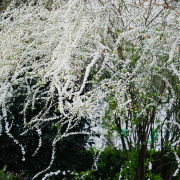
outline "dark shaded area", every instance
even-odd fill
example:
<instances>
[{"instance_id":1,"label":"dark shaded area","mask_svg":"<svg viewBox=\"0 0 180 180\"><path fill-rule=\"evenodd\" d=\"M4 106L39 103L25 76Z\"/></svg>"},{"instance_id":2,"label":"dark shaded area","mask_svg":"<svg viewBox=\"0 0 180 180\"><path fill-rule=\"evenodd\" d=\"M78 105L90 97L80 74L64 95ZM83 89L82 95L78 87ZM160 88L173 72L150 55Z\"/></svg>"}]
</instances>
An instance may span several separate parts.
<instances>
[{"instance_id":1,"label":"dark shaded area","mask_svg":"<svg viewBox=\"0 0 180 180\"><path fill-rule=\"evenodd\" d=\"M38 146L39 138L35 129L22 136L19 135L26 129L23 120L24 116L22 112L26 101L28 96L28 91L26 87L21 84L13 85L14 92L12 99L7 103L7 107L9 107L7 119L8 122L13 124L10 133L25 147L26 155L25 154L26 161L22 161L22 155L21 151L20 146L14 143L12 138L8 137L4 128L0 139L0 169L2 169L4 165L7 165L7 170L13 172L20 173L24 172L24 178L27 177L30 179L37 173L47 168L50 162L52 153L52 143L57 134L57 130L61 127L56 127L53 125L60 120L60 115L56 105L51 107L49 111L46 115L46 118L53 117L56 115L59 119L49 122L42 122L42 146L36 155L33 158L32 156ZM72 175L68 174L67 170L73 171L76 170L77 172L84 171L91 168L93 161L92 154L85 149L85 145L88 139L88 135L73 135L67 137L57 143L56 148L56 152L55 159L54 163L49 172L53 172L59 170L66 171L66 179L72 179ZM46 100L37 100L34 107L28 105L26 115L27 123L42 110L46 104ZM85 129L85 124L89 123L87 119L82 118L77 125L68 132L90 131L87 127ZM48 87L48 84L41 86L37 95L38 96L46 91ZM37 83L37 81L33 79L34 80L26 80L31 87ZM57 99L56 92L52 100L53 104L55 104L58 98ZM66 130L66 126L62 126L61 130L62 135L65 130ZM62 179L64 175L60 175L54 179ZM2 114L2 110L0 108L0 114ZM5 124L2 125L5 127Z\"/></svg>"},{"instance_id":2,"label":"dark shaded area","mask_svg":"<svg viewBox=\"0 0 180 180\"><path fill-rule=\"evenodd\" d=\"M138 169L137 167L139 155L140 155L138 150L130 151L128 152L128 156L124 151L120 150L117 150L113 148L109 147L107 147L101 154L97 163L98 169L97 171L89 171L89 175L85 176L85 180L94 180L98 179L107 180L119 180L120 172L121 167L123 170L121 174L121 180L126 180L124 179L133 180L137 180L138 177L135 176ZM147 170L145 178L141 177L142 180L146 180L149 178L153 180L179 180L180 178L180 177L176 176L177 177L173 177L174 171L176 170L177 166L177 162L175 159L174 154L172 150L168 150L163 152L161 151L157 151L149 150L145 152L146 156L146 161L144 165L148 168L149 162L153 163L152 164L152 169L151 171ZM180 149L178 152L179 156L180 154ZM92 149L92 153L93 155L93 151Z\"/></svg>"}]
</instances>

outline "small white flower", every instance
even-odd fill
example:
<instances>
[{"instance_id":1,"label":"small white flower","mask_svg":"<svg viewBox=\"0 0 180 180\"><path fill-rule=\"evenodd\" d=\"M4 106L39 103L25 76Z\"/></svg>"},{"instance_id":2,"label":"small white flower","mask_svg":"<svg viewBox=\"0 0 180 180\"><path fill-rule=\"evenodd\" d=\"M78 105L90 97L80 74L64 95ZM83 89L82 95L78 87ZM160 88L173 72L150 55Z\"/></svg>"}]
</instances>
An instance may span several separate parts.
<instances>
[{"instance_id":1,"label":"small white flower","mask_svg":"<svg viewBox=\"0 0 180 180\"><path fill-rule=\"evenodd\" d=\"M149 164L148 169L151 170L152 170L152 163L150 161Z\"/></svg>"},{"instance_id":2,"label":"small white flower","mask_svg":"<svg viewBox=\"0 0 180 180\"><path fill-rule=\"evenodd\" d=\"M179 170L178 168L174 173L173 176L176 176L178 174Z\"/></svg>"},{"instance_id":3,"label":"small white flower","mask_svg":"<svg viewBox=\"0 0 180 180\"><path fill-rule=\"evenodd\" d=\"M52 172L50 172L50 176L54 175L54 173Z\"/></svg>"},{"instance_id":4,"label":"small white flower","mask_svg":"<svg viewBox=\"0 0 180 180\"><path fill-rule=\"evenodd\" d=\"M58 175L59 173L57 170L54 174L54 175Z\"/></svg>"}]
</instances>

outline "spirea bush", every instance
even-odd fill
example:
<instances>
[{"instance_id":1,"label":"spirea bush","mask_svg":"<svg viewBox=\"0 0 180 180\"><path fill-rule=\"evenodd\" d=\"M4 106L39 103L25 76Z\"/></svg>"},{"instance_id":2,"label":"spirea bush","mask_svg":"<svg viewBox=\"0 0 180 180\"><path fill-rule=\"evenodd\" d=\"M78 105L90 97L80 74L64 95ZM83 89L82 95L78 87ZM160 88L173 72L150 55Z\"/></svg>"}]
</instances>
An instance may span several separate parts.
<instances>
[{"instance_id":1,"label":"spirea bush","mask_svg":"<svg viewBox=\"0 0 180 180\"><path fill-rule=\"evenodd\" d=\"M95 0L89 1L83 0L47 1L36 0L32 1L12 1L6 9L1 13L0 20L0 127L0 135L3 132L18 145L22 153L22 160L26 161L28 146L23 144L20 139L31 133L36 133L38 144L32 155L36 156L42 147L43 141L44 129L48 128L48 134L52 133L51 146L51 154L48 160L48 165L35 174L32 180L44 175L44 180L49 176L45 173L50 171L56 157L57 144L71 136L99 134L101 142L118 149L123 150L127 157L132 157L135 151L137 155L137 167L132 166L133 178L138 179L146 179L149 172L147 164L147 151L152 150L161 151L172 150L177 163L168 176L177 177L180 166L180 160L177 151L179 147L179 125L180 114L179 107L180 101L179 97L180 91L180 62L179 58L180 46L179 30L180 12L180 2L174 1L156 0L158 1L110 0ZM13 110L13 102L16 97L22 98L20 111L21 119L15 118ZM77 128L84 117L91 126L91 131L86 128ZM125 161L119 173L119 180L129 165ZM55 172L50 172L50 175L66 174L68 172L60 169ZM12 132L20 120L21 126L16 134ZM51 126L57 130L50 130Z\"/></svg>"}]
</instances>

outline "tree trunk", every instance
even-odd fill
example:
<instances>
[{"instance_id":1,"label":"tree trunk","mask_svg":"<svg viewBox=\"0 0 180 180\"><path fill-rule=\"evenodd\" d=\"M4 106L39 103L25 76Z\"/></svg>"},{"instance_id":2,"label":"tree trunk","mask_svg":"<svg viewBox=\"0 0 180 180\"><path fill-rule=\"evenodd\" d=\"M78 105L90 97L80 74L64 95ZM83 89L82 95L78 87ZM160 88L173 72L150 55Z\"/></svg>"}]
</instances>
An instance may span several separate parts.
<instances>
[{"instance_id":1,"label":"tree trunk","mask_svg":"<svg viewBox=\"0 0 180 180\"><path fill-rule=\"evenodd\" d=\"M138 167L136 174L137 172L136 178L137 176L136 180L145 180L146 174L146 169L144 164L145 162L145 157L146 159L145 154L145 148L143 147L145 147L143 144L139 152L139 156Z\"/></svg>"},{"instance_id":2,"label":"tree trunk","mask_svg":"<svg viewBox=\"0 0 180 180\"><path fill-rule=\"evenodd\" d=\"M146 140L145 127L144 129L142 125L139 125L139 132L138 136L140 136L137 138L140 138L141 144L141 146L139 152L139 156L138 165L136 173L136 180L145 180L146 174L146 168L144 164L145 164L146 156L146 150L147 146L146 144Z\"/></svg>"}]
</instances>

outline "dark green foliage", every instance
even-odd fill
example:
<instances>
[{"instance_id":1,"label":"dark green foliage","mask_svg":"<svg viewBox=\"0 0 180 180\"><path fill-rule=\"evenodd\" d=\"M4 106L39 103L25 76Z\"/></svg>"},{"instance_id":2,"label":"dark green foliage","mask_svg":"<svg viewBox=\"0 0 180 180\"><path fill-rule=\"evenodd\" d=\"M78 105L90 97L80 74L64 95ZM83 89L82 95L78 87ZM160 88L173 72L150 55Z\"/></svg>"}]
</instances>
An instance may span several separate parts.
<instances>
[{"instance_id":1,"label":"dark green foliage","mask_svg":"<svg viewBox=\"0 0 180 180\"><path fill-rule=\"evenodd\" d=\"M120 169L124 163L125 159L126 159L126 155L122 151L118 151L109 147L108 146L101 154L98 163L98 171L97 171L93 173L96 177L100 178L105 179L111 178L112 179L116 178L117 175L119 175Z\"/></svg>"},{"instance_id":2,"label":"dark green foliage","mask_svg":"<svg viewBox=\"0 0 180 180\"><path fill-rule=\"evenodd\" d=\"M25 172L28 178L30 179L37 173L47 168L50 162L51 157L52 153L52 140L56 137L59 126L55 127L54 125L59 119L49 122L43 123L42 128L42 146L37 154L33 158L32 156L35 151L37 147L39 142L39 138L36 130L29 131L26 135L20 136L24 129L23 115L22 111L24 107L24 103L27 97L27 89L22 86L18 85L13 85L14 93L13 97L8 103L9 111L7 120L10 124L13 123L10 133L25 147L26 155L25 154L26 161L22 161L22 154L19 145L15 144L12 139L7 136L4 129L0 138L0 168L4 168L3 167L5 163L8 167L9 171L18 173ZM79 172L84 171L92 167L93 159L90 152L86 152L85 145L87 141L88 136L82 135L72 135L58 142L56 146L56 152L55 159L54 163L49 172L53 171L54 172L58 170L65 171L69 170L72 171L75 169ZM31 118L35 116L42 110L45 105L46 101L40 100L35 103L34 107L28 105L26 116L27 122L29 122ZM70 132L78 132L82 130L87 131L89 130L84 127L85 123L88 124L87 120L82 118L79 122ZM59 111L56 111L57 107L53 106L48 113L46 118L54 116L56 113L56 116L60 116ZM43 93L48 87L48 85L40 87L39 93ZM32 80L28 82L30 86L36 85L37 81L36 80ZM72 175L67 172L66 177L68 179L72 179ZM62 179L65 175L60 175L54 179ZM61 128L61 133L65 132L66 127ZM57 99L55 94L53 105ZM0 108L0 113L2 113L1 110Z\"/></svg>"},{"instance_id":3,"label":"dark green foliage","mask_svg":"<svg viewBox=\"0 0 180 180\"><path fill-rule=\"evenodd\" d=\"M24 180L28 179L24 176L24 172L23 171L19 174L7 171L7 165L3 165L5 166L1 169L3 170L0 170L0 179L3 180L14 180L15 179L20 180Z\"/></svg>"},{"instance_id":4,"label":"dark green foliage","mask_svg":"<svg viewBox=\"0 0 180 180\"><path fill-rule=\"evenodd\" d=\"M152 171L151 173L155 176L159 175L162 179L166 180L167 179L177 180L179 178L177 177L173 177L174 171L176 170L177 166L177 162L174 155L173 150L169 149L167 149L163 151L158 151L157 153L155 150L152 156L149 154L153 161L153 166ZM177 149L178 156L180 156L180 148L178 151Z\"/></svg>"},{"instance_id":5,"label":"dark green foliage","mask_svg":"<svg viewBox=\"0 0 180 180\"><path fill-rule=\"evenodd\" d=\"M92 170L83 171L74 179L78 179L84 177L84 179L89 180L94 180L98 179L105 180L119 180L119 176L121 175L121 180L126 180L124 179L133 180L138 180L136 176L136 173L138 164L139 150L135 150L129 151L126 153L125 151L119 150L109 147L107 147L101 154L97 163L97 165L98 169L96 171ZM146 160L144 164L145 167L147 167L146 178L150 178L152 180L169 180L167 179L175 180L179 180L178 177L173 177L174 171L175 171L177 167L177 163L175 159L174 154L172 150L170 152L169 150L162 152L163 151L148 150L146 153ZM152 170L148 169L149 167L148 168L150 161L152 164ZM90 153L94 155L94 151L92 149ZM180 150L176 153L180 154Z\"/></svg>"}]
</instances>

